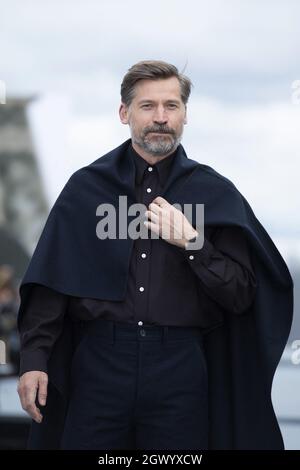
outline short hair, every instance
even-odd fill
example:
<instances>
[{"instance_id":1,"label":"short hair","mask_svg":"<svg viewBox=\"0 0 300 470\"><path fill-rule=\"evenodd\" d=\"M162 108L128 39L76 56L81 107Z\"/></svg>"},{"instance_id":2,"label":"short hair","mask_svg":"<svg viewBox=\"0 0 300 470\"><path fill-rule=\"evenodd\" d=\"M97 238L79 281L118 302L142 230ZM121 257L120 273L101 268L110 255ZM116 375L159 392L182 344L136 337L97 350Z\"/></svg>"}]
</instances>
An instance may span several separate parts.
<instances>
[{"instance_id":1,"label":"short hair","mask_svg":"<svg viewBox=\"0 0 300 470\"><path fill-rule=\"evenodd\" d=\"M181 93L181 98L185 106L190 96L191 88L193 85L189 78L178 71L177 67L164 61L152 60L145 60L137 63L130 67L124 77L121 86L121 98L123 103L127 106L129 106L134 98L135 86L138 81L144 79L154 80L171 78L172 77L176 77L179 81Z\"/></svg>"}]
</instances>

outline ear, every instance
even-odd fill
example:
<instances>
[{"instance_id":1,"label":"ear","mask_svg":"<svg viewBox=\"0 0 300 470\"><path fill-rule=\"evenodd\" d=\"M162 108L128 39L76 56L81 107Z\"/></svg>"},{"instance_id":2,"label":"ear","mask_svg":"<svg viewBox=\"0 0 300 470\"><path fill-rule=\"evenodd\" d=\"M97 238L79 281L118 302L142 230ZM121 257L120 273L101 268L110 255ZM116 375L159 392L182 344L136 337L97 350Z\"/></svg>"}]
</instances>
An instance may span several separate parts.
<instances>
[{"instance_id":1,"label":"ear","mask_svg":"<svg viewBox=\"0 0 300 470\"><path fill-rule=\"evenodd\" d=\"M187 124L187 109L185 106L185 113L184 120L184 124Z\"/></svg>"},{"instance_id":2,"label":"ear","mask_svg":"<svg viewBox=\"0 0 300 470\"><path fill-rule=\"evenodd\" d=\"M128 109L124 103L121 103L120 107L119 108L119 115L120 119L123 124L128 124Z\"/></svg>"}]
</instances>

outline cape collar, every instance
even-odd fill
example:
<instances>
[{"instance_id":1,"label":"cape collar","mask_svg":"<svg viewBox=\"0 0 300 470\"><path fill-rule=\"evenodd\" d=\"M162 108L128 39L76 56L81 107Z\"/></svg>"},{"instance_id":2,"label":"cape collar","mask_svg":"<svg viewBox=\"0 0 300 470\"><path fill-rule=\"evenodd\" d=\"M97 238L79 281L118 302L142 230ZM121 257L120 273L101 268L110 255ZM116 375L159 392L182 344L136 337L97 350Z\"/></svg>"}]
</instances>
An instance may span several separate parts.
<instances>
[{"instance_id":1,"label":"cape collar","mask_svg":"<svg viewBox=\"0 0 300 470\"><path fill-rule=\"evenodd\" d=\"M101 166L101 172L107 179L118 185L118 190L119 194L127 194L132 203L136 203L135 186L135 180L136 172L134 160L130 156L129 152L127 152L128 148L131 144L131 138L122 143L121 145L109 152L92 164L94 167ZM171 203L179 189L185 184L191 173L199 167L199 163L187 157L186 152L180 143L172 159L172 164L163 189L161 196L165 198Z\"/></svg>"}]
</instances>

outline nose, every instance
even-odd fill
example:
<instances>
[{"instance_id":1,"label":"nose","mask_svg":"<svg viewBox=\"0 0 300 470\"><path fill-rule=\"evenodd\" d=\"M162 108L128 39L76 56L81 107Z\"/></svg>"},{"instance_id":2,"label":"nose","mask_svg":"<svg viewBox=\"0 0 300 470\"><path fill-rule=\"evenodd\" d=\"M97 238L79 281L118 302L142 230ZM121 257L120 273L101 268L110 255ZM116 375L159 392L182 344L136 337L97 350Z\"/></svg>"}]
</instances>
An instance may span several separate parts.
<instances>
[{"instance_id":1,"label":"nose","mask_svg":"<svg viewBox=\"0 0 300 470\"><path fill-rule=\"evenodd\" d=\"M163 106L161 107L157 107L155 111L155 113L153 117L153 121L156 123L161 124L166 124L168 120L165 111L164 107Z\"/></svg>"}]
</instances>

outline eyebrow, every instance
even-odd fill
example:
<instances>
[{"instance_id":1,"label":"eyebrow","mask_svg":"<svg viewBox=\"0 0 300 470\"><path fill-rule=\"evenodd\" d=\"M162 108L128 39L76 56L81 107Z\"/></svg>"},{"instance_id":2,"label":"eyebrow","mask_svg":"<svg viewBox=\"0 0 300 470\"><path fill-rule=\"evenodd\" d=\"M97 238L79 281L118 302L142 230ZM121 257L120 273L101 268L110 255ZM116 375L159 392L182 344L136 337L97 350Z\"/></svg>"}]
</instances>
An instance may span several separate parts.
<instances>
[{"instance_id":1,"label":"eyebrow","mask_svg":"<svg viewBox=\"0 0 300 470\"><path fill-rule=\"evenodd\" d=\"M141 100L137 103L139 104L148 103L154 103L155 101L148 99L143 99L145 100ZM176 99L170 99L165 102L167 103L173 103L180 104L180 101Z\"/></svg>"}]
</instances>

